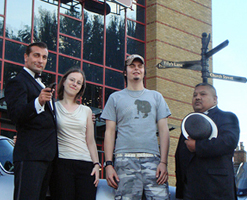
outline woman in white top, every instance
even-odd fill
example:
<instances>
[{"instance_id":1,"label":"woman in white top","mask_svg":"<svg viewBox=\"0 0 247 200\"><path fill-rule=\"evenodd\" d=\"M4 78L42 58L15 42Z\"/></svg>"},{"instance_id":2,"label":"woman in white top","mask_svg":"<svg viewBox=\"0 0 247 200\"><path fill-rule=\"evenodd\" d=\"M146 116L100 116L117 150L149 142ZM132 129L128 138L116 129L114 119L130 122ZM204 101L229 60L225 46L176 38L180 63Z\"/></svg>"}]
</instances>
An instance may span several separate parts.
<instances>
[{"instance_id":1,"label":"woman in white top","mask_svg":"<svg viewBox=\"0 0 247 200\"><path fill-rule=\"evenodd\" d=\"M86 199L88 200L95 199L97 187L99 180L99 169L100 167L97 149L94 137L94 131L92 119L92 110L88 107L77 103L77 100L84 94L86 86L86 80L84 72L77 68L72 68L66 72L62 78L58 86L58 102L56 102L56 110L58 134L58 159L56 167L57 179L57 199L62 200L73 200Z\"/></svg>"}]
</instances>

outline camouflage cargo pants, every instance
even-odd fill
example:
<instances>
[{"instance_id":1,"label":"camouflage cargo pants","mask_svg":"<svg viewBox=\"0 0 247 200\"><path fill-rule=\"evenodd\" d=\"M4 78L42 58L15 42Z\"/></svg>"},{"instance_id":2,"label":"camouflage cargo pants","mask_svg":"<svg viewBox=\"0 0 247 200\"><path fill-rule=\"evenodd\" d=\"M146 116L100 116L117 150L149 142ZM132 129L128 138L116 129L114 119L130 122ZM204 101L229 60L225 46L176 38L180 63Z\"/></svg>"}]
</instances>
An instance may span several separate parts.
<instances>
[{"instance_id":1,"label":"camouflage cargo pants","mask_svg":"<svg viewBox=\"0 0 247 200\"><path fill-rule=\"evenodd\" d=\"M145 195L147 200L169 200L168 182L161 185L157 185L156 170L158 165L161 159L157 156L149 157L142 157L138 158L134 157L127 157L123 155L119 156L116 156L115 163L115 169L119 177L120 181L118 184L118 188L116 191L115 200L141 200L143 192Z\"/></svg>"}]
</instances>

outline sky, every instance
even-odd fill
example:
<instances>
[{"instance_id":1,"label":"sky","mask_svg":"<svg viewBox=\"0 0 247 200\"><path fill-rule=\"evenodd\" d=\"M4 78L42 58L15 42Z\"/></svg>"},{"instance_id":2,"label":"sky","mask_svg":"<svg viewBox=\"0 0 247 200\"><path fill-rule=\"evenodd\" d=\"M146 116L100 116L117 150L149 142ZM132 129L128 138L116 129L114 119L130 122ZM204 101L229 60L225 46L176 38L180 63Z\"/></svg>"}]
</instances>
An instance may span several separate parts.
<instances>
[{"instance_id":1,"label":"sky","mask_svg":"<svg viewBox=\"0 0 247 200\"><path fill-rule=\"evenodd\" d=\"M211 35L213 40L213 48L226 40L230 40L228 46L224 48L212 56L213 58L213 72L216 73L232 75L236 76L247 77L247 7L247 0L212 0L212 31ZM245 146L245 150L247 150L247 83L243 83L223 80L213 79L213 84L217 90L218 102L219 108L226 111L230 111L236 114L239 120L240 126L240 141Z\"/></svg>"}]
</instances>

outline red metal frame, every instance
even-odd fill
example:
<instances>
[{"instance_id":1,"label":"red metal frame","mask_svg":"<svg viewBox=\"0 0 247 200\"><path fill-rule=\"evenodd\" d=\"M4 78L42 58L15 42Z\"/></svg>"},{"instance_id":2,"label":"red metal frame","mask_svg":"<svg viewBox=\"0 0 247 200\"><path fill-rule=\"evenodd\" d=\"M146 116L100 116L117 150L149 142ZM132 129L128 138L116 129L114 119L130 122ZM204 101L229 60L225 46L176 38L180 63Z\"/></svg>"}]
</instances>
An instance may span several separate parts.
<instances>
[{"instance_id":1,"label":"red metal frame","mask_svg":"<svg viewBox=\"0 0 247 200\"><path fill-rule=\"evenodd\" d=\"M81 8L82 18L80 19L60 13L60 7L61 3L58 0L57 21L57 38L56 45L57 43L56 52L51 50L48 51L56 55L56 71L52 72L47 70L43 70L46 72L55 75L56 79L56 82L58 82L58 77L63 75L58 72L59 66L59 55L69 58L80 61L80 68L83 69L83 62L90 64L104 68L103 69L103 83L101 84L88 81L86 82L94 85L102 87L102 104L103 109L106 102L105 101L105 90L106 88L114 90L118 90L120 89L105 85L105 80L106 72L105 74L106 69L112 70L117 72L122 73L122 70L116 69L106 66L106 12L104 18L104 36L103 42L104 40L103 53L103 64L94 63L83 59L83 47L84 49L83 43L84 37L83 39L84 33L84 17L83 2ZM127 40L128 38L144 43L145 48L144 53L145 51L145 59L146 57L146 16L145 19L145 23L140 22L132 19L127 18L127 9L125 9L125 39L125 59L127 56ZM81 58L78 58L64 54L59 52L59 37L61 36L67 37L76 40L81 43L81 47L82 49L81 54ZM64 16L80 22L82 23L81 34L81 38L77 38L60 32L60 16ZM4 63L6 62L17 65L23 68L24 64L17 63L13 61L5 60L5 41L9 41L23 45L28 45L26 44L6 37L5 31L6 29L6 18L7 0L5 0L4 15L0 15L4 19L3 30L3 36L0 37L3 41L3 45L2 58L0 58L2 68L1 71L1 79L0 81L1 85L1 89L3 89L4 69ZM127 35L127 20L133 21L137 23L145 26L145 37L144 41ZM32 8L31 31L31 42L33 42L34 26L34 18L35 0L32 0ZM13 130L1 127L0 123L0 131L3 130L17 132ZM144 6L140 4L132 2L132 3L144 8L146 14L146 5ZM100 149L104 150L104 144L96 144ZM101 164L103 165L104 159L104 155L102 154ZM103 179L104 171L105 170L101 170L101 176ZM84 0L79 0L80 4Z\"/></svg>"}]
</instances>

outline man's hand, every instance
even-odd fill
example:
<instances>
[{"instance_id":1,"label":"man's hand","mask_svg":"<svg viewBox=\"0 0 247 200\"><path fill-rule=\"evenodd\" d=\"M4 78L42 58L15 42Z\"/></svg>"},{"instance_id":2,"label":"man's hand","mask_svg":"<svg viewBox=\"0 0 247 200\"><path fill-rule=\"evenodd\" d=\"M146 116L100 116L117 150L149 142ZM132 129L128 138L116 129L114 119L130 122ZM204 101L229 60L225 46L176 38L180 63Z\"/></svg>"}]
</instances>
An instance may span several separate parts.
<instances>
[{"instance_id":1,"label":"man's hand","mask_svg":"<svg viewBox=\"0 0 247 200\"><path fill-rule=\"evenodd\" d=\"M54 89L49 88L45 88L43 89L42 89L38 98L38 100L41 106L43 106L46 102L51 100L53 91Z\"/></svg>"},{"instance_id":2,"label":"man's hand","mask_svg":"<svg viewBox=\"0 0 247 200\"><path fill-rule=\"evenodd\" d=\"M185 140L185 143L187 147L190 152L195 152L196 150L196 144L195 146L196 140L195 140L191 138L189 136L187 140Z\"/></svg>"},{"instance_id":3,"label":"man's hand","mask_svg":"<svg viewBox=\"0 0 247 200\"><path fill-rule=\"evenodd\" d=\"M106 172L106 178L108 185L114 188L115 189L119 188L118 187L119 178L115 170L112 165L109 165L105 168Z\"/></svg>"},{"instance_id":4,"label":"man's hand","mask_svg":"<svg viewBox=\"0 0 247 200\"><path fill-rule=\"evenodd\" d=\"M157 168L156 173L157 183L160 185L165 183L166 181L167 183L168 177L167 167L165 163L159 163L158 167Z\"/></svg>"}]
</instances>

